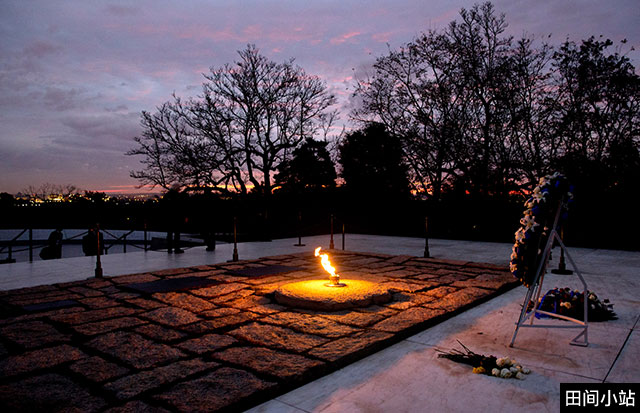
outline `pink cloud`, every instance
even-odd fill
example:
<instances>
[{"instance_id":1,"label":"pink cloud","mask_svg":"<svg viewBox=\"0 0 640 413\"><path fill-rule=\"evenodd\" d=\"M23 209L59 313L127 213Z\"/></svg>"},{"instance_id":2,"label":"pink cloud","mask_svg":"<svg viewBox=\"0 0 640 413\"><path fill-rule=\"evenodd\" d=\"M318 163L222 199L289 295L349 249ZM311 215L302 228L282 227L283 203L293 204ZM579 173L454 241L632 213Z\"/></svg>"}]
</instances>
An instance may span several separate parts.
<instances>
[{"instance_id":1,"label":"pink cloud","mask_svg":"<svg viewBox=\"0 0 640 413\"><path fill-rule=\"evenodd\" d=\"M361 32L355 31L351 32L349 32L335 37L330 40L330 43L334 45L341 44L347 41L348 40L353 38L361 34Z\"/></svg>"},{"instance_id":2,"label":"pink cloud","mask_svg":"<svg viewBox=\"0 0 640 413\"><path fill-rule=\"evenodd\" d=\"M386 43L389 42L391 35L392 37L393 32L384 32L382 33L376 33L371 36L371 37L374 41L382 43Z\"/></svg>"}]
</instances>

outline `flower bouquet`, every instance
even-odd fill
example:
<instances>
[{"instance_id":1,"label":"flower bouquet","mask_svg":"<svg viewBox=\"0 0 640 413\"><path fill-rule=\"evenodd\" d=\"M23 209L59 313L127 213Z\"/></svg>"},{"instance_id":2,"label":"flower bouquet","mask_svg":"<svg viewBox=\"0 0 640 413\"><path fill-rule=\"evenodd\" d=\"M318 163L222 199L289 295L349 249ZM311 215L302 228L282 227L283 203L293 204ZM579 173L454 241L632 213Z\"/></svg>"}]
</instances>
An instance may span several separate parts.
<instances>
[{"instance_id":1,"label":"flower bouquet","mask_svg":"<svg viewBox=\"0 0 640 413\"><path fill-rule=\"evenodd\" d=\"M581 291L572 290L569 288L555 288L548 291L540 300L538 309L547 312L577 319L584 319L584 295ZM604 321L617 319L617 316L613 310L613 306L608 299L600 301L594 292L588 292L588 300L587 307L589 321ZM547 315L536 313L536 318L550 317ZM528 311L532 311L534 303L530 301L528 307Z\"/></svg>"},{"instance_id":2,"label":"flower bouquet","mask_svg":"<svg viewBox=\"0 0 640 413\"><path fill-rule=\"evenodd\" d=\"M464 351L457 350L453 350L446 352L436 349L439 353L438 358L446 358L459 363L470 365L473 367L473 373L478 374L483 374L503 378L509 378L524 379L525 375L531 373L528 368L523 367L514 360L507 357L496 358L495 356L487 356L475 353L469 349L459 341L457 342L463 347Z\"/></svg>"}]
</instances>

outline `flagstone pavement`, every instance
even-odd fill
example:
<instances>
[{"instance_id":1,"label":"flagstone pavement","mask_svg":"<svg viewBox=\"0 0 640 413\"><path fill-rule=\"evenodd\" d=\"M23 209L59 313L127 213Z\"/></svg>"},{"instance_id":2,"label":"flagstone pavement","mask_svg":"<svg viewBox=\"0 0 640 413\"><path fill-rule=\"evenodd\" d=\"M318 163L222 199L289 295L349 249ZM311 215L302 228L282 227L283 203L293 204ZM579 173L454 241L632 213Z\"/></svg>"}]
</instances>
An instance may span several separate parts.
<instances>
[{"instance_id":1,"label":"flagstone pavement","mask_svg":"<svg viewBox=\"0 0 640 413\"><path fill-rule=\"evenodd\" d=\"M67 271L48 268L49 282L38 282L16 274L37 273L37 263L0 266L2 314L0 324L0 402L15 408L55 410L75 406L81 411L207 411L253 407L252 412L357 411L465 411L475 403L496 411L558 410L560 382L640 382L635 366L640 349L637 333L640 252L570 249L592 290L613 301L619 320L589 324L589 348L569 346L574 330L522 329L514 348L508 347L525 289L516 285L505 270L510 245L432 239L431 250L436 259L417 258L424 248L424 239L349 235L346 252L332 252L341 275L387 284L395 297L391 303L334 313L289 309L272 302L272 291L284 281L323 277L310 250L317 245L326 244L327 238L307 239L308 248L293 248L291 240L240 245L242 263L225 263L230 246L220 245L214 255L193 249L181 256L150 259L158 268L137 275L87 279L95 262L56 264ZM435 349L459 348L458 340L478 353L513 356L534 372L524 380L506 380L471 374L469 367L438 358ZM208 285L181 291L153 291L161 280L209 279ZM237 275L237 269L275 265L296 267L290 272L256 277ZM548 276L547 287L576 285L570 277ZM116 276L116 265L105 259L105 275ZM140 266L133 254L126 254L132 272ZM84 268L69 275L71 265ZM52 280L67 282L50 286Z\"/></svg>"}]
</instances>

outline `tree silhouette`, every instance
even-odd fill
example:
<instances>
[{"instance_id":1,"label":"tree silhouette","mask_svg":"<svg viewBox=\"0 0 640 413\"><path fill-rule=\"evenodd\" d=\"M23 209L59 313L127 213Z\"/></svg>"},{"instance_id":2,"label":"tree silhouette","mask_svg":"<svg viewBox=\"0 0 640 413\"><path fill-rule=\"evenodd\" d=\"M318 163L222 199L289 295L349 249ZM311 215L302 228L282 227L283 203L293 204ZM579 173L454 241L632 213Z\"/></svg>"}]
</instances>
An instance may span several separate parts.
<instances>
[{"instance_id":1,"label":"tree silhouette","mask_svg":"<svg viewBox=\"0 0 640 413\"><path fill-rule=\"evenodd\" d=\"M300 193L306 191L316 191L320 189L335 186L335 181L337 177L334 164L327 148L328 143L315 140L311 138L306 138L303 144L294 150L292 159L283 161L278 167L279 172L275 177L277 184L281 185L283 191L288 192Z\"/></svg>"},{"instance_id":2,"label":"tree silhouette","mask_svg":"<svg viewBox=\"0 0 640 413\"><path fill-rule=\"evenodd\" d=\"M339 157L342 168L341 175L345 182L345 186L351 193L367 197L375 197L379 199L405 197L409 196L409 182L407 176L407 169L404 163L400 141L389 134L383 125L376 123L368 124L364 129L346 134L339 147Z\"/></svg>"},{"instance_id":3,"label":"tree silhouette","mask_svg":"<svg viewBox=\"0 0 640 413\"><path fill-rule=\"evenodd\" d=\"M334 96L328 93L325 84L318 78L307 74L291 60L281 63L274 62L261 55L255 46L251 45L239 52L240 60L210 71L205 77L202 96L183 100L175 96L173 100L160 106L154 114L143 112L142 117L143 134L134 140L139 145L127 154L142 155L145 169L132 172L131 176L140 180L142 184L159 185L167 189L176 185L181 188L206 186L222 192L247 193L250 187L268 197L273 188L273 175L278 164L286 160L306 136L312 136L330 113L328 109L335 101Z\"/></svg>"}]
</instances>

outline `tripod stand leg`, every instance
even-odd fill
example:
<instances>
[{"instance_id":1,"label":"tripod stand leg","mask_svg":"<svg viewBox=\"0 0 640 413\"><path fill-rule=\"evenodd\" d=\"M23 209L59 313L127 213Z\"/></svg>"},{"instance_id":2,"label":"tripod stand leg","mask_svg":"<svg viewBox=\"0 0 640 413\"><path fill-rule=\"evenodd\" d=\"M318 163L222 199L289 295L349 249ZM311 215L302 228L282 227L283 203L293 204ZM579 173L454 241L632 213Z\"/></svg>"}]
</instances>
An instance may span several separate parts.
<instances>
[{"instance_id":1,"label":"tripod stand leg","mask_svg":"<svg viewBox=\"0 0 640 413\"><path fill-rule=\"evenodd\" d=\"M521 326L525 320L525 316L528 305L533 292L533 286L528 289L528 290L523 303L521 312L514 332L509 347L513 347L518 331Z\"/></svg>"}]
</instances>

